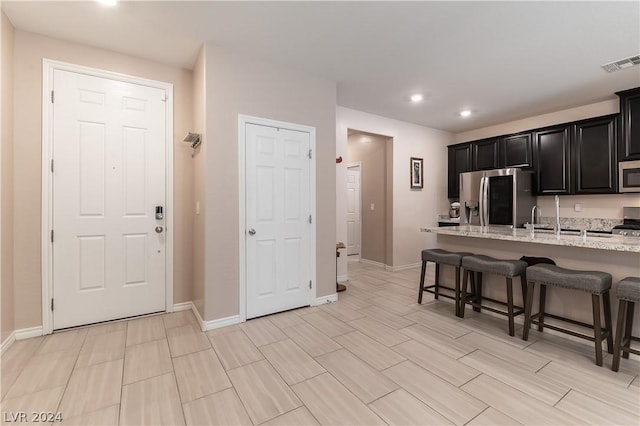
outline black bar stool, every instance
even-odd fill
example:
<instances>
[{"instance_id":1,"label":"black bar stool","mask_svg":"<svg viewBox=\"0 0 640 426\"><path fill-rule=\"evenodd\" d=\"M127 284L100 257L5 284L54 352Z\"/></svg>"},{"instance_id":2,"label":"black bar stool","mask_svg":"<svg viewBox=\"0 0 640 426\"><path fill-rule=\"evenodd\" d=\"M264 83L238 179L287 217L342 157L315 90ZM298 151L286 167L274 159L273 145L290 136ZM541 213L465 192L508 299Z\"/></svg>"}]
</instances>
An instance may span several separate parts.
<instances>
[{"instance_id":1,"label":"black bar stool","mask_svg":"<svg viewBox=\"0 0 640 426\"><path fill-rule=\"evenodd\" d=\"M528 339L529 329L532 323L538 325L538 330L542 332L545 327L591 341L595 342L596 365L602 366L602 341L606 339L609 354L613 352L613 341L611 329L611 314L609 294L612 278L610 274L598 271L585 271L565 269L554 265L540 264L527 268L526 272L528 284L523 335L523 341ZM558 287L592 293L593 325L545 312L546 286ZM543 323L546 316L551 318L588 328L594 331L593 337L560 327ZM532 307L534 288L536 284L540 285L540 307L538 314L532 314ZM601 327L600 302L601 298L603 303L605 327Z\"/></svg>"},{"instance_id":2,"label":"black bar stool","mask_svg":"<svg viewBox=\"0 0 640 426\"><path fill-rule=\"evenodd\" d=\"M634 277L627 277L620 281L617 287L616 294L619 301L619 306L612 364L611 370L618 372L619 368L621 353L623 358L629 358L629 352L640 356L640 350L631 348L631 341L640 341L640 338L632 336L632 330L634 314L635 302L640 302L640 278Z\"/></svg>"},{"instance_id":3,"label":"black bar stool","mask_svg":"<svg viewBox=\"0 0 640 426\"><path fill-rule=\"evenodd\" d=\"M503 260L481 255L473 255L467 256L462 259L463 274L462 299L460 310L461 317L464 317L465 305L467 302L471 305L478 311L482 308L508 317L509 327L509 335L514 336L515 332L514 317L523 313L525 309L513 305L513 278L520 276L523 295L523 305L526 294L526 288L525 273L527 266L526 262L519 260ZM506 280L507 302L505 302L489 298L483 297L482 292L482 277L484 273L504 276ZM507 306L507 312L483 304L483 299L502 305ZM475 288L472 298L468 301L467 292L467 282L470 275L472 284Z\"/></svg>"},{"instance_id":4,"label":"black bar stool","mask_svg":"<svg viewBox=\"0 0 640 426\"><path fill-rule=\"evenodd\" d=\"M441 296L455 300L455 314L459 317L460 303L460 269L462 257L472 255L472 253L460 252L462 253L451 252L440 249L426 249L422 251L422 265L418 300L418 304L422 303L423 292L428 292L434 295L436 300ZM440 264L450 265L455 267L455 288L448 287L440 284ZM426 286L424 285L427 262L435 262L435 279L433 285ZM439 293L442 288L453 292L453 295Z\"/></svg>"}]
</instances>

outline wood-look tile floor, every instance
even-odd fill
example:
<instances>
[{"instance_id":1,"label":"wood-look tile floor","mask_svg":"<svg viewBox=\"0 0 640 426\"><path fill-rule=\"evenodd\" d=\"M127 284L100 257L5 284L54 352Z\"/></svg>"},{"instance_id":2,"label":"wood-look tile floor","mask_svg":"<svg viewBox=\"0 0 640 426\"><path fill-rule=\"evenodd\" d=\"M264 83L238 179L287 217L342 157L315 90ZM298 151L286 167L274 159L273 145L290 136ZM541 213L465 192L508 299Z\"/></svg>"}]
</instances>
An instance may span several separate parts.
<instances>
[{"instance_id":1,"label":"wood-look tile floor","mask_svg":"<svg viewBox=\"0 0 640 426\"><path fill-rule=\"evenodd\" d=\"M2 355L1 386L3 424L18 412L61 412L64 424L110 425L121 424L217 424L221 425L384 424L482 425L497 424L640 424L640 363L636 357L622 361L620 373L610 371L611 355L606 355L604 367L594 366L592 346L532 329L529 342L521 341L521 326L514 337L508 337L506 319L468 310L464 320L454 316L452 302L425 297L422 305L416 304L419 268L394 273L349 260L349 284L337 303L285 312L202 334L190 310L63 332L16 342ZM431 268L427 280L434 280Z\"/></svg>"}]
</instances>

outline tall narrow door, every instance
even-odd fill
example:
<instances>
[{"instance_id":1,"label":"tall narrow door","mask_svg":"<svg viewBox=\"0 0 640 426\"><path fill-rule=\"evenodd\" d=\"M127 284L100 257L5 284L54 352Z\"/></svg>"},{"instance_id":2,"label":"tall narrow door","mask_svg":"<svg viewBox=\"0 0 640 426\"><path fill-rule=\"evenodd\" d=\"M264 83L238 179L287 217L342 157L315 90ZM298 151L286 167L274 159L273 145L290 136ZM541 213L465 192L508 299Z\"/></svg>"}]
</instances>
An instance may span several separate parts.
<instances>
[{"instance_id":1,"label":"tall narrow door","mask_svg":"<svg viewBox=\"0 0 640 426\"><path fill-rule=\"evenodd\" d=\"M156 206L165 208L165 95L163 90L140 85L56 69L54 73L53 136L52 182L53 186L53 328L58 329L165 310L165 241L163 220L156 218Z\"/></svg>"},{"instance_id":2,"label":"tall narrow door","mask_svg":"<svg viewBox=\"0 0 640 426\"><path fill-rule=\"evenodd\" d=\"M310 252L310 232L312 219L310 215L310 133L247 123L245 128L246 178L246 280L246 309L247 319L309 305L311 294Z\"/></svg>"},{"instance_id":3,"label":"tall narrow door","mask_svg":"<svg viewBox=\"0 0 640 426\"><path fill-rule=\"evenodd\" d=\"M347 255L356 255L360 254L361 246L361 194L360 190L361 174L361 169L359 165L353 166L347 168Z\"/></svg>"}]
</instances>

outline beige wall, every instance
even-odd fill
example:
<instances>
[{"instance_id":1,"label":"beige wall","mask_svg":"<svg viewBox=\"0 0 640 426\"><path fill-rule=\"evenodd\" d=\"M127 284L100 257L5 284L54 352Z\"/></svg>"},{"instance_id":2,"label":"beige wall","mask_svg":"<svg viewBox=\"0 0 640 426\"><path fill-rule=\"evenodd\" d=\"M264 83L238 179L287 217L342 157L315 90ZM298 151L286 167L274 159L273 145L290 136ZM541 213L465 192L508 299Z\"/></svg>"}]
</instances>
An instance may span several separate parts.
<instances>
[{"instance_id":1,"label":"beige wall","mask_svg":"<svg viewBox=\"0 0 640 426\"><path fill-rule=\"evenodd\" d=\"M203 140L200 146L193 154L193 211L194 215L193 228L193 302L201 318L205 317L204 305L205 301L205 268L204 264L205 244L205 218L206 206L204 194L206 175L205 153L208 145L205 124L206 101L205 62L205 50L203 46L193 69L193 132L202 134ZM195 203L199 203L199 214L195 214Z\"/></svg>"},{"instance_id":2,"label":"beige wall","mask_svg":"<svg viewBox=\"0 0 640 426\"><path fill-rule=\"evenodd\" d=\"M392 138L393 190L392 218L393 222L391 243L393 252L392 267L397 268L412 266L419 262L421 250L429 246L435 246L435 236L419 232L421 227L437 226L437 214L448 212L446 146L453 143L453 135L450 133L342 107L337 107L336 155L347 159L347 130L352 129L382 135ZM336 241L346 241L346 162L336 165ZM409 170L410 157L424 158L424 188L420 191L410 189ZM342 255L338 260L338 275L347 276L346 257Z\"/></svg>"},{"instance_id":3,"label":"beige wall","mask_svg":"<svg viewBox=\"0 0 640 426\"><path fill-rule=\"evenodd\" d=\"M377 135L367 134L353 134L348 137L346 161L350 164L361 162L361 198L362 202L361 211L361 258L385 264L387 263L387 239L386 225L387 202L392 203L392 199L387 199L386 189L387 177L387 143L391 144L389 138ZM370 208L373 203L374 211Z\"/></svg>"},{"instance_id":4,"label":"beige wall","mask_svg":"<svg viewBox=\"0 0 640 426\"><path fill-rule=\"evenodd\" d=\"M614 95L614 99L565 110L555 112L460 133L455 135L455 142L458 143L534 129L557 124L586 119L619 112L619 100ZM561 201L560 216L565 217L602 218L611 218L622 219L622 206L633 206L640 207L640 194L612 194L610 195L582 195L560 196ZM554 196L539 196L536 201L542 212L542 216L555 216ZM576 212L574 208L576 203L582 204L582 211ZM447 157L443 157L445 162Z\"/></svg>"},{"instance_id":5,"label":"beige wall","mask_svg":"<svg viewBox=\"0 0 640 426\"><path fill-rule=\"evenodd\" d=\"M15 257L14 265L15 293L15 325L17 329L41 325L41 269L40 265L41 207L41 115L42 59L47 58L172 83L174 87L174 200L175 211L174 232L175 237L174 262L174 303L192 300L193 275L192 256L192 223L193 217L192 168L191 149L181 140L191 127L192 106L192 73L189 71L112 52L20 31L15 31L15 76L14 129L21 139L14 145L14 163L15 201L14 205Z\"/></svg>"},{"instance_id":6,"label":"beige wall","mask_svg":"<svg viewBox=\"0 0 640 426\"><path fill-rule=\"evenodd\" d=\"M14 27L2 11L1 22L1 99L0 114L2 118L1 126L0 179L0 221L1 225L0 236L0 257L1 263L0 268L1 292L0 296L2 313L0 318L1 326L0 342L4 340L15 330L14 313L13 238L13 105L13 63Z\"/></svg>"},{"instance_id":7,"label":"beige wall","mask_svg":"<svg viewBox=\"0 0 640 426\"><path fill-rule=\"evenodd\" d=\"M290 69L227 52L212 44L206 44L205 49L206 122L205 159L207 173L205 185L206 210L205 219L205 319L212 320L239 315L239 246L238 113L316 127L316 225L317 229L316 260L317 275L316 292L318 297L335 293L335 125L336 83Z\"/></svg>"}]
</instances>

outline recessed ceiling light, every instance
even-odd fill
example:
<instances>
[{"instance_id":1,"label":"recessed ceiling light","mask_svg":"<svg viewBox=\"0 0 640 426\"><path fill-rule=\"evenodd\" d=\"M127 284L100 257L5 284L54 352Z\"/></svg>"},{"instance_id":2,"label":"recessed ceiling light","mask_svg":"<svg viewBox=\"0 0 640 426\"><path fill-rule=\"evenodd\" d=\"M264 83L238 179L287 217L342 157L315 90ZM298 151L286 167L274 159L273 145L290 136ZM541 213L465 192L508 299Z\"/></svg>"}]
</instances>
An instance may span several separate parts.
<instances>
[{"instance_id":1,"label":"recessed ceiling light","mask_svg":"<svg viewBox=\"0 0 640 426\"><path fill-rule=\"evenodd\" d=\"M99 3L105 6L114 6L117 4L117 0L97 0Z\"/></svg>"},{"instance_id":2,"label":"recessed ceiling light","mask_svg":"<svg viewBox=\"0 0 640 426\"><path fill-rule=\"evenodd\" d=\"M463 110L458 114L462 117L469 117L471 114L471 110Z\"/></svg>"},{"instance_id":3,"label":"recessed ceiling light","mask_svg":"<svg viewBox=\"0 0 640 426\"><path fill-rule=\"evenodd\" d=\"M411 95L410 100L413 102L419 102L423 100L423 95L421 94L413 94L415 95Z\"/></svg>"}]
</instances>

